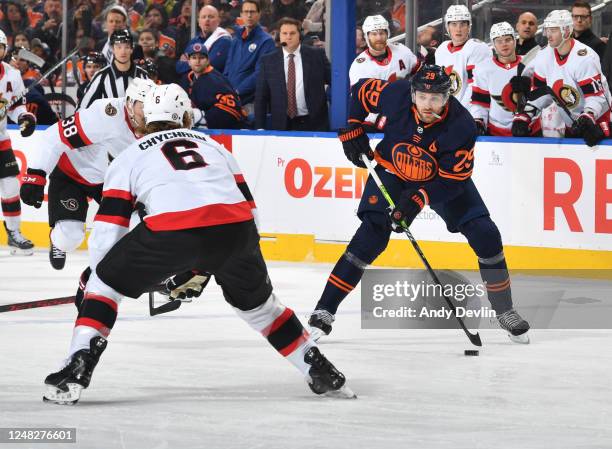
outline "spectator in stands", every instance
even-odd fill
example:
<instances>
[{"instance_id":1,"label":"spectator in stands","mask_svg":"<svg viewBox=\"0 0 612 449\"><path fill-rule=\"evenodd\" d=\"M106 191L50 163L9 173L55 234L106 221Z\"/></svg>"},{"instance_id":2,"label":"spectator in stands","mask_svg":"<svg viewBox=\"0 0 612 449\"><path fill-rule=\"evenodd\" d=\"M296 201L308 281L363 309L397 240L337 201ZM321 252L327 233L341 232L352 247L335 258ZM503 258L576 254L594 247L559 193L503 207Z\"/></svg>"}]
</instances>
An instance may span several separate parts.
<instances>
[{"instance_id":1,"label":"spectator in stands","mask_svg":"<svg viewBox=\"0 0 612 449\"><path fill-rule=\"evenodd\" d=\"M306 16L308 10L304 3L304 0L275 0L272 5L272 12L271 17L272 23L276 23L281 19L286 17L293 18L301 22Z\"/></svg>"},{"instance_id":2,"label":"spectator in stands","mask_svg":"<svg viewBox=\"0 0 612 449\"><path fill-rule=\"evenodd\" d=\"M178 76L175 71L175 62L173 58L166 56L164 52L159 50L160 39L158 31L151 29L143 29L139 34L138 43L143 51L142 60L136 62L144 66L145 60L150 60L154 65L157 73L155 81L160 80L165 84L173 83L178 81ZM150 64L146 69L153 70Z\"/></svg>"},{"instance_id":3,"label":"spectator in stands","mask_svg":"<svg viewBox=\"0 0 612 449\"><path fill-rule=\"evenodd\" d=\"M13 42L17 34L23 34L29 28L30 24L26 9L23 5L15 1L8 1L2 5L2 12L3 16L0 22L0 27L4 32L7 37L8 47L23 46L23 41L19 44Z\"/></svg>"},{"instance_id":4,"label":"spectator in stands","mask_svg":"<svg viewBox=\"0 0 612 449\"><path fill-rule=\"evenodd\" d=\"M45 72L56 64L57 60L53 54L52 56L49 46L45 43L40 41L40 39L34 38L30 43L30 47L32 52L36 55L40 57L45 61L44 65L39 69L43 72Z\"/></svg>"},{"instance_id":5,"label":"spectator in stands","mask_svg":"<svg viewBox=\"0 0 612 449\"><path fill-rule=\"evenodd\" d=\"M168 25L169 21L166 9L161 5L153 3L146 8L144 19L144 29L153 30L157 31L159 36L158 43L158 47L167 57L174 58L176 54L176 32L175 28Z\"/></svg>"},{"instance_id":6,"label":"spectator in stands","mask_svg":"<svg viewBox=\"0 0 612 449\"><path fill-rule=\"evenodd\" d=\"M183 75L179 84L188 92L194 106L195 126L205 126L210 129L238 129L246 127L245 118L243 114L240 99L225 77L210 64L206 48L201 42L194 42L185 49L189 59L189 65L192 70Z\"/></svg>"},{"instance_id":7,"label":"spectator in stands","mask_svg":"<svg viewBox=\"0 0 612 449\"><path fill-rule=\"evenodd\" d=\"M170 20L169 24L176 29L176 37L177 49L176 54L182 54L191 38L191 16L192 12L191 7L191 0L184 0L180 3L180 14L176 17Z\"/></svg>"},{"instance_id":8,"label":"spectator in stands","mask_svg":"<svg viewBox=\"0 0 612 449\"><path fill-rule=\"evenodd\" d=\"M232 14L232 6L228 3L221 3L218 7L220 22L219 26L227 31L231 34L233 33L234 28L233 28L236 24L236 18Z\"/></svg>"},{"instance_id":9,"label":"spectator in stands","mask_svg":"<svg viewBox=\"0 0 612 449\"><path fill-rule=\"evenodd\" d=\"M39 0L25 0L23 3L26 8L29 21L29 27L33 29L43 17L42 6L42 2Z\"/></svg>"},{"instance_id":10,"label":"spectator in stands","mask_svg":"<svg viewBox=\"0 0 612 449\"><path fill-rule=\"evenodd\" d=\"M138 28L139 23L142 17L145 7L144 3L140 0L117 0L117 4L123 7L126 11L128 15L128 22L129 28L134 30Z\"/></svg>"},{"instance_id":11,"label":"spectator in stands","mask_svg":"<svg viewBox=\"0 0 612 449\"><path fill-rule=\"evenodd\" d=\"M535 37L538 29L537 17L532 12L523 12L518 18L515 28L518 34L518 37L516 45L516 54L521 55L525 55L532 49L538 45Z\"/></svg>"},{"instance_id":12,"label":"spectator in stands","mask_svg":"<svg viewBox=\"0 0 612 449\"><path fill-rule=\"evenodd\" d=\"M29 50L31 49L31 45L28 36L25 32L18 32L14 34L13 39L13 47L18 48L25 48Z\"/></svg>"},{"instance_id":13,"label":"spectator in stands","mask_svg":"<svg viewBox=\"0 0 612 449\"><path fill-rule=\"evenodd\" d=\"M26 60L19 58L18 53L21 47L15 47L12 52L12 55L10 61L10 65L17 69L21 74L21 76L24 81L29 80L37 80L41 78L41 73Z\"/></svg>"},{"instance_id":14,"label":"spectator in stands","mask_svg":"<svg viewBox=\"0 0 612 449\"><path fill-rule=\"evenodd\" d=\"M246 25L238 29L230 47L224 74L239 95L243 105L248 108L255 98L255 87L258 70L258 62L262 56L274 50L275 46L272 37L264 31L259 24L260 8L258 0L244 0L242 4L241 17Z\"/></svg>"},{"instance_id":15,"label":"spectator in stands","mask_svg":"<svg viewBox=\"0 0 612 449\"><path fill-rule=\"evenodd\" d=\"M81 0L75 5L75 9L71 12L73 18L70 31L69 40L69 47L72 48L76 45L79 39L85 36L92 36L93 32L92 26L93 14L93 10L89 0Z\"/></svg>"},{"instance_id":16,"label":"spectator in stands","mask_svg":"<svg viewBox=\"0 0 612 449\"><path fill-rule=\"evenodd\" d=\"M393 20L392 20L394 27L395 31L400 34L405 32L405 28L406 4L405 0L394 0L391 15Z\"/></svg>"},{"instance_id":17,"label":"spectator in stands","mask_svg":"<svg viewBox=\"0 0 612 449\"><path fill-rule=\"evenodd\" d=\"M591 7L589 3L584 1L576 1L573 5L571 10L574 28L573 35L577 40L590 47L596 52L602 61L606 48L606 44L592 32L591 28L592 24Z\"/></svg>"},{"instance_id":18,"label":"spectator in stands","mask_svg":"<svg viewBox=\"0 0 612 449\"><path fill-rule=\"evenodd\" d=\"M231 44L231 36L224 28L220 27L220 20L219 11L213 6L208 5L201 8L198 17L198 24L201 32L189 42L188 46L197 43L203 44L207 51L210 64L217 70L223 73ZM183 74L189 71L188 56L184 53L176 64L176 70L178 74Z\"/></svg>"},{"instance_id":19,"label":"spectator in stands","mask_svg":"<svg viewBox=\"0 0 612 449\"><path fill-rule=\"evenodd\" d=\"M96 50L101 52L106 58L109 63L112 61L113 53L112 46L110 42L110 38L115 31L128 29L128 17L127 13L123 7L119 5L114 5L107 9L104 15L104 24L103 28L107 35L106 37L98 41L96 45Z\"/></svg>"},{"instance_id":20,"label":"spectator in stands","mask_svg":"<svg viewBox=\"0 0 612 449\"><path fill-rule=\"evenodd\" d=\"M57 54L60 48L61 40L62 4L60 0L45 0L44 5L44 14L42 19L38 23L33 31L32 36L38 38L49 46L53 55Z\"/></svg>"},{"instance_id":21,"label":"spectator in stands","mask_svg":"<svg viewBox=\"0 0 612 449\"><path fill-rule=\"evenodd\" d=\"M302 24L305 35L318 37L319 41L325 41L325 0L315 0L312 4Z\"/></svg>"},{"instance_id":22,"label":"spectator in stands","mask_svg":"<svg viewBox=\"0 0 612 449\"><path fill-rule=\"evenodd\" d=\"M367 43L365 39L364 33L362 28L358 26L357 28L356 26L356 55L358 55L367 49Z\"/></svg>"},{"instance_id":23,"label":"spectator in stands","mask_svg":"<svg viewBox=\"0 0 612 449\"><path fill-rule=\"evenodd\" d=\"M271 129L280 130L323 131L329 129L327 100L325 86L331 84L330 64L323 49L301 45L300 39L301 33L300 21L290 18L284 18L279 21L279 35L281 46L272 53L262 56L261 61L261 68L258 74L255 105L255 128L266 128L267 110L271 112Z\"/></svg>"}]
</instances>

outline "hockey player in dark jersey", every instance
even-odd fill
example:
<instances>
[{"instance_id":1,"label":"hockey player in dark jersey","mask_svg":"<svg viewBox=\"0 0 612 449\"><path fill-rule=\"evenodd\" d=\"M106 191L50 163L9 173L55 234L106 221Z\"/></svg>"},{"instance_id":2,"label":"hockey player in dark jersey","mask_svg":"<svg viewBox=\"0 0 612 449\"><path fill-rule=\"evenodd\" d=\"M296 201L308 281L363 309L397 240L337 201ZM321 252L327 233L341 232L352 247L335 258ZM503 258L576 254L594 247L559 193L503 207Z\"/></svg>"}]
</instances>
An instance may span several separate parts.
<instances>
[{"instance_id":1,"label":"hockey player in dark jersey","mask_svg":"<svg viewBox=\"0 0 612 449\"><path fill-rule=\"evenodd\" d=\"M238 95L224 76L210 65L207 51L205 46L197 42L189 45L184 52L188 55L191 70L181 78L180 84L190 96L194 109L195 126L204 126L210 129L238 129L247 127L244 121L245 117L242 111L242 106Z\"/></svg>"},{"instance_id":2,"label":"hockey player in dark jersey","mask_svg":"<svg viewBox=\"0 0 612 449\"><path fill-rule=\"evenodd\" d=\"M360 280L366 267L374 261L386 248L392 230L403 233L402 220L409 226L425 205L429 205L445 222L450 232L462 232L477 256L482 278L487 287L488 298L497 315L500 326L507 331L513 341L528 343L528 324L513 308L509 276L503 251L501 236L471 178L474 165L474 148L477 131L473 118L457 99L450 96L451 80L441 66L429 65L421 69L411 81L401 80L391 83L377 79L363 79L352 87L349 127L338 131L347 158L357 166L364 166L361 155L366 153L378 163L376 171L396 204L395 209L389 213L386 203L372 177L368 178L357 213L361 224L330 275L321 297L309 320L313 337L329 334L336 311L341 302ZM387 117L384 137L373 153L361 123L369 113L380 113Z\"/></svg>"}]
</instances>

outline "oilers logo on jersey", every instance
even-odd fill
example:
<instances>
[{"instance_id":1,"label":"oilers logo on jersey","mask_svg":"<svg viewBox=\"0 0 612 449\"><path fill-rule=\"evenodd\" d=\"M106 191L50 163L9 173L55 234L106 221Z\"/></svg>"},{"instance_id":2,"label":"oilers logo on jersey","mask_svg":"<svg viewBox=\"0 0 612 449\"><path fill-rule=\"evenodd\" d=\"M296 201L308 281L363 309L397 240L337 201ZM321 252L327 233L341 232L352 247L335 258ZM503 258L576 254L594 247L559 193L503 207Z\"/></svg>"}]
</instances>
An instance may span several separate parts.
<instances>
[{"instance_id":1,"label":"oilers logo on jersey","mask_svg":"<svg viewBox=\"0 0 612 449\"><path fill-rule=\"evenodd\" d=\"M420 182L432 180L436 176L438 169L438 164L435 158L423 148L406 142L399 142L392 148L391 153L392 163L396 170L396 174L402 179L406 181L411 181Z\"/></svg>"}]
</instances>

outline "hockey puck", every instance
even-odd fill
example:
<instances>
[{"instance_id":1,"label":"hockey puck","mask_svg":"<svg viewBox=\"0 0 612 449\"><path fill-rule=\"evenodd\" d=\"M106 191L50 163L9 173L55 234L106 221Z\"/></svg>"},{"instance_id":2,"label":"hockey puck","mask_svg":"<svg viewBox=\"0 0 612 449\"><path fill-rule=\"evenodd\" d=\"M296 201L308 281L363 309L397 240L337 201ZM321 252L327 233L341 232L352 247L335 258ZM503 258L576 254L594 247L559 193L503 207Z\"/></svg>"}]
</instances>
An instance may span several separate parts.
<instances>
[{"instance_id":1,"label":"hockey puck","mask_svg":"<svg viewBox=\"0 0 612 449\"><path fill-rule=\"evenodd\" d=\"M479 355L479 351L477 350L465 350L464 353L465 356L477 356Z\"/></svg>"}]
</instances>

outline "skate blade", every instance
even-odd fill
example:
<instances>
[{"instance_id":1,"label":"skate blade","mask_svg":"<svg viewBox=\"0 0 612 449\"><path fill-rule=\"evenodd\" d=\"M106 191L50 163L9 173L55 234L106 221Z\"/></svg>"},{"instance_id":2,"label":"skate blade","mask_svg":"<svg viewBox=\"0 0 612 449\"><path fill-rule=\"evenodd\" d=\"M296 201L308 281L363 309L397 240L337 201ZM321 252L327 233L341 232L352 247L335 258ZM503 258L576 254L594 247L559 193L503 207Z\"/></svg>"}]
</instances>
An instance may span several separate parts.
<instances>
[{"instance_id":1,"label":"skate blade","mask_svg":"<svg viewBox=\"0 0 612 449\"><path fill-rule=\"evenodd\" d=\"M336 390L329 391L323 394L324 396L337 399L357 399L357 395L345 384L340 389Z\"/></svg>"},{"instance_id":2,"label":"skate blade","mask_svg":"<svg viewBox=\"0 0 612 449\"><path fill-rule=\"evenodd\" d=\"M509 337L512 342L520 344L528 344L530 343L530 339L527 331L526 333L516 336L515 336L509 333L508 334Z\"/></svg>"},{"instance_id":3,"label":"skate blade","mask_svg":"<svg viewBox=\"0 0 612 449\"><path fill-rule=\"evenodd\" d=\"M308 327L308 331L310 335L310 336L315 342L319 341L320 338L326 335L324 331L318 328L314 327Z\"/></svg>"},{"instance_id":4,"label":"skate blade","mask_svg":"<svg viewBox=\"0 0 612 449\"><path fill-rule=\"evenodd\" d=\"M79 401L81 392L83 388L80 384L70 383L66 386L68 386L68 391L63 391L54 386L47 385L47 392L43 396L43 401L60 405L74 405Z\"/></svg>"},{"instance_id":5,"label":"skate blade","mask_svg":"<svg viewBox=\"0 0 612 449\"><path fill-rule=\"evenodd\" d=\"M10 255L15 256L30 256L34 253L33 249L23 249L11 247L10 251Z\"/></svg>"}]
</instances>

